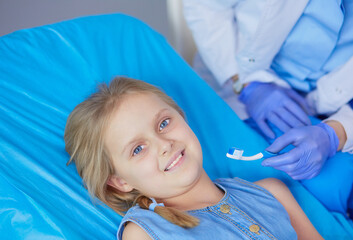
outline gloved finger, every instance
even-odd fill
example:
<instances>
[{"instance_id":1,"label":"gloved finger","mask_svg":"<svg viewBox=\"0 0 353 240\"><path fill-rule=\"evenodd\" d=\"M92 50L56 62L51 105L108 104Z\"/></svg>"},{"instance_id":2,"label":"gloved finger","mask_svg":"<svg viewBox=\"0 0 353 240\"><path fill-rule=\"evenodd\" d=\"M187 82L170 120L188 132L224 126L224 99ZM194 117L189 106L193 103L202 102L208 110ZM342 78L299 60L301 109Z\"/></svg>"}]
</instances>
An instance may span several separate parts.
<instances>
[{"instance_id":1,"label":"gloved finger","mask_svg":"<svg viewBox=\"0 0 353 240\"><path fill-rule=\"evenodd\" d=\"M296 168L292 171L287 173L294 179L297 180L303 179L310 176L314 172L317 170L317 167L314 165L309 164L305 163L305 165L301 164L298 164Z\"/></svg>"},{"instance_id":2,"label":"gloved finger","mask_svg":"<svg viewBox=\"0 0 353 240\"><path fill-rule=\"evenodd\" d=\"M284 172L288 174L288 175L292 175L291 174L293 170L295 171L297 166L297 162L293 162L295 163L289 164L278 165L281 163L274 165L276 166L269 166L274 168L276 169Z\"/></svg>"},{"instance_id":3,"label":"gloved finger","mask_svg":"<svg viewBox=\"0 0 353 240\"><path fill-rule=\"evenodd\" d=\"M292 99L298 104L299 104L302 109L308 114L310 114L312 110L311 108L305 99L305 98L300 95L295 91L291 89L288 89L287 91L287 95Z\"/></svg>"},{"instance_id":4,"label":"gloved finger","mask_svg":"<svg viewBox=\"0 0 353 240\"><path fill-rule=\"evenodd\" d=\"M279 108L274 112L282 119L283 119L290 128L301 127L301 126L305 126L303 122L300 120L291 112L286 108L282 107L283 108Z\"/></svg>"},{"instance_id":5,"label":"gloved finger","mask_svg":"<svg viewBox=\"0 0 353 240\"><path fill-rule=\"evenodd\" d=\"M319 173L319 171L311 171L303 173L299 174L290 176L295 180L299 180L310 179L318 175Z\"/></svg>"},{"instance_id":6,"label":"gloved finger","mask_svg":"<svg viewBox=\"0 0 353 240\"><path fill-rule=\"evenodd\" d=\"M276 114L274 112L270 112L267 117L268 121L269 121L277 127L283 132L286 132L292 128L281 118Z\"/></svg>"},{"instance_id":7,"label":"gloved finger","mask_svg":"<svg viewBox=\"0 0 353 240\"><path fill-rule=\"evenodd\" d=\"M256 122L261 131L268 137L272 139L275 138L275 134L273 132L264 120L257 120Z\"/></svg>"},{"instance_id":8,"label":"gloved finger","mask_svg":"<svg viewBox=\"0 0 353 240\"><path fill-rule=\"evenodd\" d=\"M320 173L320 171L316 171L314 172L308 177L305 179L311 179L319 175Z\"/></svg>"},{"instance_id":9,"label":"gloved finger","mask_svg":"<svg viewBox=\"0 0 353 240\"><path fill-rule=\"evenodd\" d=\"M293 171L295 168L299 159L300 154L298 153L300 150L296 148L295 148L290 151L286 153L282 154L263 160L261 164L264 166L267 166L275 168L286 172Z\"/></svg>"},{"instance_id":10,"label":"gloved finger","mask_svg":"<svg viewBox=\"0 0 353 240\"><path fill-rule=\"evenodd\" d=\"M277 153L290 144L291 144L295 141L297 137L294 133L295 133L295 130L290 130L279 137L268 147L264 150L271 152L272 153ZM290 151L291 153L294 149Z\"/></svg>"},{"instance_id":11,"label":"gloved finger","mask_svg":"<svg viewBox=\"0 0 353 240\"><path fill-rule=\"evenodd\" d=\"M305 125L310 125L311 123L309 118L306 112L298 105L294 102L292 101L288 101L287 103L286 101L285 108L289 111L300 121Z\"/></svg>"},{"instance_id":12,"label":"gloved finger","mask_svg":"<svg viewBox=\"0 0 353 240\"><path fill-rule=\"evenodd\" d=\"M293 179L297 179L295 180L302 179L309 179L314 177L320 173L322 166L322 165L318 164L320 165L313 163L315 164L311 164L307 162L306 161L305 166L302 166L302 171L297 171L292 173L291 176L293 176Z\"/></svg>"}]
</instances>

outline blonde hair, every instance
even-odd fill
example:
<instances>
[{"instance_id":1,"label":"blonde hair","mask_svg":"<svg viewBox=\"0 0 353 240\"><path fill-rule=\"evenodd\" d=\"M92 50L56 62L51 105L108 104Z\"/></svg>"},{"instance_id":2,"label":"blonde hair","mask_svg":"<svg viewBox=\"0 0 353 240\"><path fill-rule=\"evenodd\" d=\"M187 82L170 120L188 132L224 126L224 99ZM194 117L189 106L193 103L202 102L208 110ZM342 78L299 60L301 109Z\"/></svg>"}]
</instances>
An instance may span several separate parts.
<instances>
[{"instance_id":1,"label":"blonde hair","mask_svg":"<svg viewBox=\"0 0 353 240\"><path fill-rule=\"evenodd\" d=\"M151 93L157 96L170 106L176 110L184 117L184 113L181 109L170 97L154 86L142 81L123 77L119 77L112 80L110 84L101 84L97 92L93 94L83 102L76 106L69 116L66 125L64 137L66 151L71 155L67 165L74 161L78 172L82 179L91 196L95 196L118 213L124 215L126 211L137 203L142 209L148 209L152 202L150 198L141 194L135 189L128 193L122 192L106 183L115 172L112 164L111 157L104 144L104 134L110 119L111 115L118 106L123 97L127 94L134 93ZM176 209L168 207L156 206L155 212L169 221L184 228L190 228L198 225L199 220L194 217Z\"/></svg>"}]
</instances>

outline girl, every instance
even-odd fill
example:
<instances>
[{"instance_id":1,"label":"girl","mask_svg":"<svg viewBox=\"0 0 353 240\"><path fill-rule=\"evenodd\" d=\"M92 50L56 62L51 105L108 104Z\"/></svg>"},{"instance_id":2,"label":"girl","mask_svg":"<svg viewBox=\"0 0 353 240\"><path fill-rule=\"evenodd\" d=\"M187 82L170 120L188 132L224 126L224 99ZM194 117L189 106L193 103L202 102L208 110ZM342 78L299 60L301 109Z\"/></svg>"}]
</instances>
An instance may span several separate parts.
<instances>
[{"instance_id":1,"label":"girl","mask_svg":"<svg viewBox=\"0 0 353 240\"><path fill-rule=\"evenodd\" d=\"M155 87L142 81L125 78L116 78L108 85L101 85L99 91L77 106L68 118L65 134L66 150L71 156L69 163L73 160L89 192L101 200L121 215L125 215L118 230L118 239L295 239L322 239L285 185L277 179L264 179L254 184L237 178L212 181L202 167L202 151L199 141L185 121L183 111L172 99Z\"/></svg>"}]
</instances>

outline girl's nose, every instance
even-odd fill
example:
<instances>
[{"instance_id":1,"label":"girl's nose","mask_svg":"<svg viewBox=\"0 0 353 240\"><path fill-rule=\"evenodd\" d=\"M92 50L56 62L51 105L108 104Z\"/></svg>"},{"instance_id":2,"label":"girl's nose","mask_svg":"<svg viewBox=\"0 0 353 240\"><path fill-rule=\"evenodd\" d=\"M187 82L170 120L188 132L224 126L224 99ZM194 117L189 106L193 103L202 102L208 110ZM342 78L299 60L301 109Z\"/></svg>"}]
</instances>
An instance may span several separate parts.
<instances>
[{"instance_id":1,"label":"girl's nose","mask_svg":"<svg viewBox=\"0 0 353 240\"><path fill-rule=\"evenodd\" d=\"M171 150L173 146L173 141L172 141L168 139L159 139L159 148L160 156L164 156L168 154Z\"/></svg>"}]
</instances>

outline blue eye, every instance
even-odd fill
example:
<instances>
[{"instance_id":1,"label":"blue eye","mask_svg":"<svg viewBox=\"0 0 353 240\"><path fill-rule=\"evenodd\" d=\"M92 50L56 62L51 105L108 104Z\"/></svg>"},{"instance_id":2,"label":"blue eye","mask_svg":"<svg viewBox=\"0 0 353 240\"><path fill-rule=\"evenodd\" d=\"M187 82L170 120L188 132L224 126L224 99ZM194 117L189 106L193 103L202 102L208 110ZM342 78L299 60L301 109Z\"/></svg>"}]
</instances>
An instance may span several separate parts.
<instances>
[{"instance_id":1,"label":"blue eye","mask_svg":"<svg viewBox=\"0 0 353 240\"><path fill-rule=\"evenodd\" d=\"M137 155L138 154L143 150L144 146L139 145L139 146L136 147L133 152L133 156Z\"/></svg>"},{"instance_id":2,"label":"blue eye","mask_svg":"<svg viewBox=\"0 0 353 240\"><path fill-rule=\"evenodd\" d=\"M159 130L161 131L162 130L169 124L170 120L171 119L167 119L163 121L160 125Z\"/></svg>"}]
</instances>

